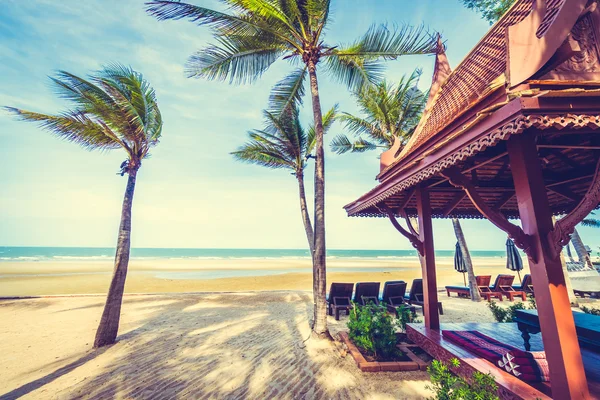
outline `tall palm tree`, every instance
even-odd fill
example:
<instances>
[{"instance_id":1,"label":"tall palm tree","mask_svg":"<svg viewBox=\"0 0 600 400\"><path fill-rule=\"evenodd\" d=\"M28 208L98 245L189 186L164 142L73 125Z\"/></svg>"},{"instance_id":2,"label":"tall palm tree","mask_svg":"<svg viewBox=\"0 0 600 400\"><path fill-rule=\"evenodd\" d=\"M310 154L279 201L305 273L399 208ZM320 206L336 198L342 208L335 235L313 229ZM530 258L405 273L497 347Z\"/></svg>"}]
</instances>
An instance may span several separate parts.
<instances>
[{"instance_id":1,"label":"tall palm tree","mask_svg":"<svg viewBox=\"0 0 600 400\"><path fill-rule=\"evenodd\" d=\"M477 281L474 272L473 264L471 259L466 240L464 236L460 222L458 218L452 218L453 225L456 237L467 269L467 273L469 281L469 285L471 296L472 301L481 301L481 297L479 293L478 288Z\"/></svg>"},{"instance_id":2,"label":"tall palm tree","mask_svg":"<svg viewBox=\"0 0 600 400\"><path fill-rule=\"evenodd\" d=\"M322 64L331 75L356 90L366 84L379 81L383 67L380 61L393 59L405 55L434 53L437 47L435 38L423 29L407 26L391 29L384 25L373 26L360 38L349 46L339 45L335 46L325 43L324 36L329 19L330 0L221 0L227 11L219 11L173 0L154 0L146 3L148 13L160 20L177 19L187 19L197 24L211 26L217 44L209 45L191 57L188 63L189 77L202 77L240 83L253 81L259 77L277 60L281 58L300 65L279 84L270 104L271 111L277 114L299 100L307 74L309 78L315 133L315 189L313 267L317 279L313 286L318 298L312 331L319 337L328 337L326 299L325 184L325 164L323 142L324 129L317 74Z\"/></svg>"},{"instance_id":3,"label":"tall palm tree","mask_svg":"<svg viewBox=\"0 0 600 400\"><path fill-rule=\"evenodd\" d=\"M265 129L248 132L250 140L236 151L232 153L236 159L274 169L290 169L298 182L300 209L311 256L313 256L314 234L305 194L304 171L310 158L314 158L313 153L315 145L315 130L313 124L305 131L301 125L297 107L293 107L278 117L265 110ZM323 119L324 132L327 132L335 120L337 109L336 106L327 112ZM313 299L315 306L318 302L317 292L313 290ZM317 282L316 272L313 268L313 282Z\"/></svg>"},{"instance_id":4,"label":"tall palm tree","mask_svg":"<svg viewBox=\"0 0 600 400\"><path fill-rule=\"evenodd\" d=\"M262 130L255 130L248 132L249 140L236 151L231 154L238 160L259 165L273 169L286 169L291 170L298 183L300 206L302 218L311 255L313 254L314 238L314 233L306 201L304 177L304 170L313 154L315 143L315 130L313 125L306 130L301 126L297 107L277 117L269 111L264 110L265 126ZM322 120L325 134L333 123L336 116L336 106L327 112Z\"/></svg>"},{"instance_id":5,"label":"tall palm tree","mask_svg":"<svg viewBox=\"0 0 600 400\"><path fill-rule=\"evenodd\" d=\"M73 108L57 115L42 114L10 107L6 108L24 121L38 122L40 126L60 138L76 143L89 150L104 150L123 149L128 157L120 166L120 175L129 175L124 197L117 243L113 274L106 302L94 343L95 348L114 343L117 335L121 308L130 252L131 218L132 204L137 174L143 159L147 157L151 148L158 143L162 129L162 119L154 91L141 74L120 64L114 64L107 67L85 79L64 71L58 72L57 76L51 79L58 94L72 103Z\"/></svg>"},{"instance_id":6,"label":"tall palm tree","mask_svg":"<svg viewBox=\"0 0 600 400\"><path fill-rule=\"evenodd\" d=\"M372 85L367 86L357 91L353 95L363 116L357 116L344 112L338 118L356 138L353 142L344 134L337 135L331 143L331 150L339 154L349 152L362 152L379 148L388 149L393 145L395 140L399 140L404 144L408 141L419 121L427 100L427 95L416 87L421 72L418 68L411 75L402 77L397 85L392 85L385 81Z\"/></svg>"}]
</instances>

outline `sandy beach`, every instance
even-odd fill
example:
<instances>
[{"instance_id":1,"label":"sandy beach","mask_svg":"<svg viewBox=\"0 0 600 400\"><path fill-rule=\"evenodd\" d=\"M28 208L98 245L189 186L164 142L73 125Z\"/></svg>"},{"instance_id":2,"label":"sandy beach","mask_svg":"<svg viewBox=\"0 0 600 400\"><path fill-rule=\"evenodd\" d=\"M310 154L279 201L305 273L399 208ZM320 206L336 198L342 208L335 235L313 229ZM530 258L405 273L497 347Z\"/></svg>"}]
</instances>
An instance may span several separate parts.
<instances>
[{"instance_id":1,"label":"sandy beach","mask_svg":"<svg viewBox=\"0 0 600 400\"><path fill-rule=\"evenodd\" d=\"M132 259L130 265L125 291L129 293L227 292L234 291L295 290L312 290L312 279L310 261L306 259L214 260L173 260L169 259L143 260ZM70 294L104 294L109 284L112 270L112 261L86 261L0 262L0 297ZM328 281L344 282L402 280L409 281L422 275L417 259L370 259L333 259L328 261ZM449 258L441 258L437 261L438 287L463 283L463 275L453 270L453 261ZM494 275L512 272L505 269L505 258L474 258L476 274ZM220 271L234 269L243 274L252 275L254 271L269 270L270 275L254 276L240 276L224 278L202 279L196 277L196 272ZM527 267L520 275L528 273Z\"/></svg>"},{"instance_id":2,"label":"sandy beach","mask_svg":"<svg viewBox=\"0 0 600 400\"><path fill-rule=\"evenodd\" d=\"M420 399L429 396L427 372L382 373L372 374L360 372L338 343L310 340L311 297L311 273L286 273L289 269L305 268L302 260L248 260L235 265L230 261L178 261L169 263L145 260L131 263L117 344L95 351L91 347L104 302L104 292L110 278L111 263L47 262L0 262L0 291L3 296L21 296L75 294L70 295L0 301L0 395L0 399L33 398L249 398ZM393 260L332 260L329 264L328 281L383 281L395 279L411 280L421 275L414 262ZM450 260L441 259L438 265L438 281L440 300L445 304L441 322L494 322L485 304L446 296L442 288L446 284L462 284L462 275L454 271ZM278 275L216 279L167 279L159 277L165 272L189 272L200 268L277 269ZM507 273L502 260L486 259L475 260L479 274ZM334 337L346 327L347 316L343 316L340 321L328 317L330 331ZM172 293L168 292L214 292L210 293ZM387 268L394 268L393 272L380 272ZM167 294L142 294L160 292Z\"/></svg>"}]
</instances>

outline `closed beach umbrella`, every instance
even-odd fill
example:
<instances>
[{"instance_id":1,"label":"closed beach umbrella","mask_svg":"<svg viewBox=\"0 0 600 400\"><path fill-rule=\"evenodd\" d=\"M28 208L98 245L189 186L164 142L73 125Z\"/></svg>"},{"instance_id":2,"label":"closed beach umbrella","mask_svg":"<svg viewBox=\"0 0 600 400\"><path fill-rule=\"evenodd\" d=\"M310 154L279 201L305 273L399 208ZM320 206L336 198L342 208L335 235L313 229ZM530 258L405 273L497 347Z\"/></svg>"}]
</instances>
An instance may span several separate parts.
<instances>
[{"instance_id":1,"label":"closed beach umbrella","mask_svg":"<svg viewBox=\"0 0 600 400\"><path fill-rule=\"evenodd\" d=\"M522 258L517 249L513 241L509 237L506 242L507 254L507 267L509 270L516 271L518 275L520 282L522 283L521 279L520 272L523 268Z\"/></svg>"},{"instance_id":2,"label":"closed beach umbrella","mask_svg":"<svg viewBox=\"0 0 600 400\"><path fill-rule=\"evenodd\" d=\"M464 286L465 285L466 287L466 279L465 274L467 271L467 269L462 253L459 243L457 241L456 245L454 261L454 267L456 271L463 273Z\"/></svg>"}]
</instances>

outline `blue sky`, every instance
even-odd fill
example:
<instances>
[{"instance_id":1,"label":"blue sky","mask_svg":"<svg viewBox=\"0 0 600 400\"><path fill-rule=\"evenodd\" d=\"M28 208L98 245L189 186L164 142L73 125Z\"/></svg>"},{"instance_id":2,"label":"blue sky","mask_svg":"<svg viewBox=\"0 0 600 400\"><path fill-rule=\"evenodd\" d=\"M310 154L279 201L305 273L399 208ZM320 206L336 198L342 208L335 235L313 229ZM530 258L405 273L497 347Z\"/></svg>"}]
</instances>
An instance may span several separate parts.
<instances>
[{"instance_id":1,"label":"blue sky","mask_svg":"<svg viewBox=\"0 0 600 400\"><path fill-rule=\"evenodd\" d=\"M53 95L47 76L60 68L81 76L98 69L102 64L118 61L141 71L155 88L164 119L163 139L139 172L134 204L133 247L200 247L305 248L306 242L299 213L296 181L287 171L274 171L235 162L229 154L245 141L247 130L261 127L261 110L266 106L269 90L291 67L284 61L277 62L255 85L234 86L223 82L185 78L184 63L193 52L212 41L208 30L184 21L159 22L145 14L142 0L63 0L3 0L0 21L0 104L44 112L58 112L67 105ZM83 246L115 246L125 179L115 174L124 156L122 152L92 153L57 139L33 125L19 122L5 113L0 113L0 188L0 245ZM377 0L333 0L333 18L326 36L330 44L351 42L375 22L422 24L443 34L451 66L455 66L490 27L474 13L461 7L459 0ZM327 151L326 192L327 239L329 248L408 249L410 245L386 220L347 218L342 207L373 187L379 163L375 153L338 156ZM464 221L463 226L472 250L500 250L504 247L505 235L485 221ZM393 81L417 67L423 67L422 89L430 84L433 56L406 57L388 64L387 77ZM343 111L357 111L346 88L321 75L322 106L327 109L337 102ZM441 220L434 222L436 249L453 249L455 241L450 221ZM581 230L584 240L597 242L594 230ZM334 125L325 142L344 130L340 125ZM193 0L198 4L214 7L215 1ZM304 110L305 121L310 121L310 115Z\"/></svg>"}]
</instances>

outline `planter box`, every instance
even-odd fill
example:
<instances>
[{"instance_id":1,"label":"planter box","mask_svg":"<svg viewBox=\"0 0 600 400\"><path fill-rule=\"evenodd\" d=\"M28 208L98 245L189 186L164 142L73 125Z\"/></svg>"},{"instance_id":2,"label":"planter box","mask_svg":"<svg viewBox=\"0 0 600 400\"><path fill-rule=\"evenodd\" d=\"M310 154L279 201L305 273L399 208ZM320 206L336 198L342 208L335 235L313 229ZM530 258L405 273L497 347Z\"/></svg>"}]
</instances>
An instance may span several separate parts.
<instances>
[{"instance_id":1,"label":"planter box","mask_svg":"<svg viewBox=\"0 0 600 400\"><path fill-rule=\"evenodd\" d=\"M401 344L397 346L412 361L371 362L366 360L359 350L352 342L345 331L338 334L341 339L346 345L351 355L362 372L388 372L407 371L426 370L428 364L422 360L409 349L414 346Z\"/></svg>"}]
</instances>

